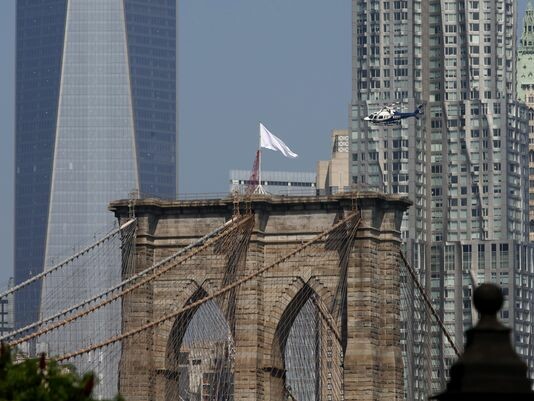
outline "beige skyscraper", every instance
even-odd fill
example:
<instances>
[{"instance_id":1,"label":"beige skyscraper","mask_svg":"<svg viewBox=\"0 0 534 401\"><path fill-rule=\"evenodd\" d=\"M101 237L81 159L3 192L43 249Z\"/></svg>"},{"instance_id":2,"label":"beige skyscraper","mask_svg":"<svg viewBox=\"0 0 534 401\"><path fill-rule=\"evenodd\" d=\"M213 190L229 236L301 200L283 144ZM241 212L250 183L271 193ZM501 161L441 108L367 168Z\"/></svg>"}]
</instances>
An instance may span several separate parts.
<instances>
[{"instance_id":1,"label":"beige skyscraper","mask_svg":"<svg viewBox=\"0 0 534 401\"><path fill-rule=\"evenodd\" d=\"M320 161L317 164L317 181L316 185L319 193L330 194L345 190L350 187L350 182L348 173L349 161L349 130L344 130L334 129L331 134L332 144L332 152L330 160Z\"/></svg>"}]
</instances>

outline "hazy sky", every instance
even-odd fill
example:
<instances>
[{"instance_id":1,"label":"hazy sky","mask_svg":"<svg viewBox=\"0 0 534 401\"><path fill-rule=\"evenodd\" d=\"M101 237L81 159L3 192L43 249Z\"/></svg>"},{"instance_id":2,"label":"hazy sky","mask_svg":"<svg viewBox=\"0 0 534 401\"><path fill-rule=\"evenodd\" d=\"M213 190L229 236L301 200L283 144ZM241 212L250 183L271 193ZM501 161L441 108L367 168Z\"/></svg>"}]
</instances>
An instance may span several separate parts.
<instances>
[{"instance_id":1,"label":"hazy sky","mask_svg":"<svg viewBox=\"0 0 534 401\"><path fill-rule=\"evenodd\" d=\"M258 122L261 121L301 156L295 160L287 160L272 151L264 151L263 169L285 169L295 171L315 171L315 161L329 157L330 129L347 127L351 88L350 42L351 26L349 0L180 0L179 11L179 192L187 193L227 192L229 169L251 169L259 138ZM0 0L0 184L0 203L4 217L0 226L0 284L12 275L13 227L13 137L15 0Z\"/></svg>"},{"instance_id":2,"label":"hazy sky","mask_svg":"<svg viewBox=\"0 0 534 401\"><path fill-rule=\"evenodd\" d=\"M180 0L179 38L179 172L181 193L224 192L228 190L228 171L233 168L246 169L251 167L258 140L258 122L262 121L275 134L281 137L301 157L288 161L275 152L264 151L263 169L314 171L316 161L330 157L330 129L347 127L351 88L351 39L350 0ZM0 285L12 275L13 253L14 90L15 0L0 0L0 205L3 216L0 226ZM527 0L519 0L521 14Z\"/></svg>"}]
</instances>

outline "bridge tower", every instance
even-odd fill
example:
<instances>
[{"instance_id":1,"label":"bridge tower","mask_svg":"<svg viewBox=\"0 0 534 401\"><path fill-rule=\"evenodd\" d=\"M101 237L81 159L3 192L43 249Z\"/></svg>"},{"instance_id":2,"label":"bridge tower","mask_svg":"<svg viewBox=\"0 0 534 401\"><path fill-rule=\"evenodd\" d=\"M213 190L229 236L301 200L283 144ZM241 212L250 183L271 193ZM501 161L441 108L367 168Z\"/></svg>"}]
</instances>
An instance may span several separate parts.
<instances>
[{"instance_id":1,"label":"bridge tower","mask_svg":"<svg viewBox=\"0 0 534 401\"><path fill-rule=\"evenodd\" d=\"M255 197L242 213L251 212L250 222L237 231L234 242L226 241L205 248L192 264L185 262L124 299L122 324L124 331L141 326L173 310L193 305L210 295L225 316L232 339L232 395L228 399L239 401L295 400L288 385L288 368L284 352L297 314L308 301L313 302L320 317L317 342L325 347L317 351L320 372L330 369L336 374L317 374L317 400L392 401L404 399L400 333L400 226L403 214L411 203L404 197L361 192L356 199L350 194L327 197ZM135 255L135 271L141 271L170 255L230 220L235 213L235 204L229 199L190 201L136 200L135 210L138 226ZM174 391L184 382L177 351L184 340L185 332L197 307L145 332L132 341L123 343L120 371L120 393L129 401L168 401L181 398ZM111 203L110 208L121 221L129 219L129 204L126 200ZM237 282L236 291L216 295L231 282Z\"/></svg>"}]
</instances>

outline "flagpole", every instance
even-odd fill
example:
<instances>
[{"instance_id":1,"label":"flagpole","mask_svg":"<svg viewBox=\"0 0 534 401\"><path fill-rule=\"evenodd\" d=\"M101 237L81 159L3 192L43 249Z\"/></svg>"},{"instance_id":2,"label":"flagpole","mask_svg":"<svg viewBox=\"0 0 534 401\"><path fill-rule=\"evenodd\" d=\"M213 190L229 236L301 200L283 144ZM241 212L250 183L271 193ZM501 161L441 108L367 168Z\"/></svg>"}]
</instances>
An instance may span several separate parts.
<instances>
[{"instance_id":1,"label":"flagpole","mask_svg":"<svg viewBox=\"0 0 534 401\"><path fill-rule=\"evenodd\" d=\"M258 161L258 185L254 192L256 194L266 194L265 190L263 188L261 178L262 177L261 172L261 132L259 134ZM261 123L260 121L260 127L260 131L261 129Z\"/></svg>"},{"instance_id":2,"label":"flagpole","mask_svg":"<svg viewBox=\"0 0 534 401\"><path fill-rule=\"evenodd\" d=\"M261 158L262 160L261 153L261 134L260 132L259 138L258 157L259 161L258 180L258 184L261 189ZM260 123L261 125L261 122Z\"/></svg>"}]
</instances>

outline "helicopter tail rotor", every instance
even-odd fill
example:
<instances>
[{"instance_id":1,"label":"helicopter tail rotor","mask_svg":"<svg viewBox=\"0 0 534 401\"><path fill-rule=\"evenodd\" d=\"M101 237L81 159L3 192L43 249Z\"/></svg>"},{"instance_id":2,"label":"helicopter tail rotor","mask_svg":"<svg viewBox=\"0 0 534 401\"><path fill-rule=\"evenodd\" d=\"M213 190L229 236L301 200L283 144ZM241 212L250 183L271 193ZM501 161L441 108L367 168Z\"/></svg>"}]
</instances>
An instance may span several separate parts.
<instances>
[{"instance_id":1,"label":"helicopter tail rotor","mask_svg":"<svg viewBox=\"0 0 534 401\"><path fill-rule=\"evenodd\" d=\"M417 119L421 118L419 117L424 114L424 103L418 105L414 113L415 118Z\"/></svg>"}]
</instances>

